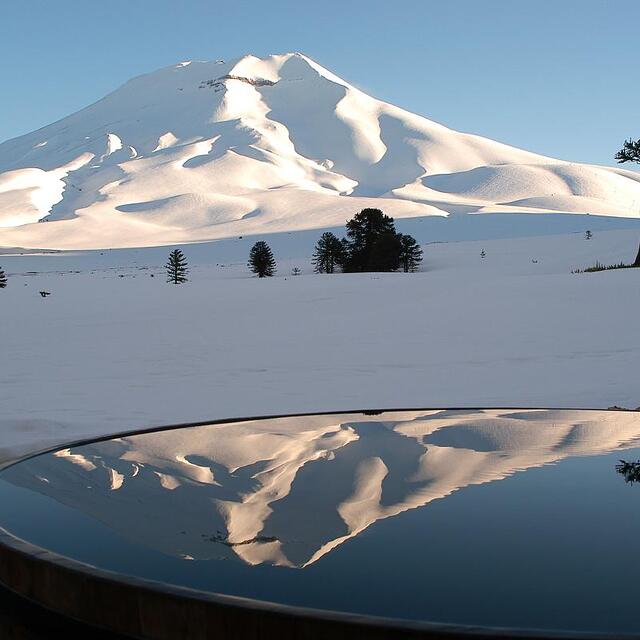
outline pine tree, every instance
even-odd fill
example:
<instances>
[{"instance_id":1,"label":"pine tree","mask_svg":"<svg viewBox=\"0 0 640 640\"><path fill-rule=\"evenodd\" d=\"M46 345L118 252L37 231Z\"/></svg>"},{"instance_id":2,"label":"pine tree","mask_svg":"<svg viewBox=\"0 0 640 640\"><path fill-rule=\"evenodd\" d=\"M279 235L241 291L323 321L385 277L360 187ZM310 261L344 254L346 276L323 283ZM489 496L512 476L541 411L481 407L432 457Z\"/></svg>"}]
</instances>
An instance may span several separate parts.
<instances>
[{"instance_id":1,"label":"pine tree","mask_svg":"<svg viewBox=\"0 0 640 640\"><path fill-rule=\"evenodd\" d=\"M624 142L623 148L615 154L615 159L620 163L631 162L640 163L640 139L635 141L630 138ZM638 250L633 266L636 267L640 267L640 244Z\"/></svg>"},{"instance_id":2,"label":"pine tree","mask_svg":"<svg viewBox=\"0 0 640 640\"><path fill-rule=\"evenodd\" d=\"M188 273L187 261L183 253L178 249L174 249L169 255L168 263L165 266L167 274L167 283L180 284L186 282L187 280L186 274Z\"/></svg>"},{"instance_id":3,"label":"pine tree","mask_svg":"<svg viewBox=\"0 0 640 640\"><path fill-rule=\"evenodd\" d=\"M314 270L318 273L325 273L330 274L334 273L336 267L342 264L344 253L343 243L331 232L326 232L322 234L315 247L313 257Z\"/></svg>"},{"instance_id":4,"label":"pine tree","mask_svg":"<svg viewBox=\"0 0 640 640\"><path fill-rule=\"evenodd\" d=\"M379 209L367 208L361 211L346 223L347 237L343 242L345 253L343 260L343 270L349 272L383 271L394 270L389 267L397 261L398 266L400 249L399 243L392 240L390 236L396 236L396 232L393 218L386 215ZM388 251L396 251L398 255L386 255L382 248ZM375 244L378 240L380 241L374 251ZM385 238L381 239L384 234Z\"/></svg>"},{"instance_id":5,"label":"pine tree","mask_svg":"<svg viewBox=\"0 0 640 640\"><path fill-rule=\"evenodd\" d=\"M276 263L271 250L265 241L258 241L252 247L249 258L248 265L252 272L258 275L259 278L268 277L273 276L276 270Z\"/></svg>"},{"instance_id":6,"label":"pine tree","mask_svg":"<svg viewBox=\"0 0 640 640\"><path fill-rule=\"evenodd\" d=\"M423 258L423 252L422 250L414 238L410 235L400 234L401 251L400 254L400 263L405 273L417 271L419 265Z\"/></svg>"},{"instance_id":7,"label":"pine tree","mask_svg":"<svg viewBox=\"0 0 640 640\"><path fill-rule=\"evenodd\" d=\"M482 249L480 255L480 256L483 260L486 256L486 253L484 249Z\"/></svg>"},{"instance_id":8,"label":"pine tree","mask_svg":"<svg viewBox=\"0 0 640 640\"><path fill-rule=\"evenodd\" d=\"M634 140L630 138L624 142L622 149L616 153L615 158L619 163L632 162L640 163L640 140Z\"/></svg>"},{"instance_id":9,"label":"pine tree","mask_svg":"<svg viewBox=\"0 0 640 640\"><path fill-rule=\"evenodd\" d=\"M5 288L7 287L7 283L8 283L6 275L4 271L0 268L0 289Z\"/></svg>"},{"instance_id":10,"label":"pine tree","mask_svg":"<svg viewBox=\"0 0 640 640\"><path fill-rule=\"evenodd\" d=\"M588 229L585 233L585 238L586 240L590 240L591 239L593 235L591 231L589 230Z\"/></svg>"}]
</instances>

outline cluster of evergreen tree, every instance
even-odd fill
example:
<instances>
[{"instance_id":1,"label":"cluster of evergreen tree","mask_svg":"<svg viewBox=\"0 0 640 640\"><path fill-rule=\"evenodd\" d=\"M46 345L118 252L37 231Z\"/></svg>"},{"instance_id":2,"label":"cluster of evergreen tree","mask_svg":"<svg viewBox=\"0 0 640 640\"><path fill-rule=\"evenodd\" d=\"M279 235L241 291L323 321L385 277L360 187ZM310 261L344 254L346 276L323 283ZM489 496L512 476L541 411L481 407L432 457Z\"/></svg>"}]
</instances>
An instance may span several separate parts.
<instances>
[{"instance_id":1,"label":"cluster of evergreen tree","mask_svg":"<svg viewBox=\"0 0 640 640\"><path fill-rule=\"evenodd\" d=\"M413 237L396 231L393 218L386 215L379 209L365 208L346 223L346 238L340 239L330 232L324 232L316 244L313 256L313 262L316 273L333 273L339 268L346 272L389 272L401 269L405 272L415 272L423 258L423 251ZM273 276L276 271L276 262L271 249L265 241L258 241L251 248L248 261L248 268L260 278ZM166 266L167 282L177 284L186 283L188 270L186 257L178 248L170 253ZM300 275L300 269L294 268L291 275Z\"/></svg>"},{"instance_id":2,"label":"cluster of evergreen tree","mask_svg":"<svg viewBox=\"0 0 640 640\"><path fill-rule=\"evenodd\" d=\"M327 232L322 235L316 245L313 257L313 263L317 273L333 273L338 265L345 272L386 272L397 271L400 267L405 272L415 272L423 258L423 251L413 237L396 231L393 218L386 215L379 209L365 208L346 223L346 238L339 240L334 234Z\"/></svg>"}]
</instances>

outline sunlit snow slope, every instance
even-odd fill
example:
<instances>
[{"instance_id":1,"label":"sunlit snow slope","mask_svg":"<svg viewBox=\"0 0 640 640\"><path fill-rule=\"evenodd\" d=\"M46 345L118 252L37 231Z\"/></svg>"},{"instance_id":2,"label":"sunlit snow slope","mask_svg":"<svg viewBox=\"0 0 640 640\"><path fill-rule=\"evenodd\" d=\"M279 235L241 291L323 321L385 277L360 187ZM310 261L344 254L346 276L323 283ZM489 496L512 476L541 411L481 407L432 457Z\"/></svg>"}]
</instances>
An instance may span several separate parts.
<instances>
[{"instance_id":1,"label":"sunlit snow slope","mask_svg":"<svg viewBox=\"0 0 640 640\"><path fill-rule=\"evenodd\" d=\"M531 212L559 211L640 217L640 175L634 172L554 160L473 135L460 133L370 97L303 55L295 53L258 58L250 55L231 62L186 62L135 78L94 104L52 125L0 145L0 246L52 248L85 248L141 246L340 225L362 206L378 206L398 218L457 213L514 211Z\"/></svg>"}]
</instances>

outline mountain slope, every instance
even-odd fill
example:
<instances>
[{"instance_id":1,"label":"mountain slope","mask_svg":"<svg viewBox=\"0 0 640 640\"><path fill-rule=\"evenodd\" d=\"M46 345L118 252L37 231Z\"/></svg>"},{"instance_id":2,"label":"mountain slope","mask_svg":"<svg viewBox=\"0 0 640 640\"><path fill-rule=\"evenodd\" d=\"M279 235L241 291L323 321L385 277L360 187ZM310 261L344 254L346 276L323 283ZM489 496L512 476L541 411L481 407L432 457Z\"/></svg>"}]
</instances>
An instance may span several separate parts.
<instances>
[{"instance_id":1,"label":"mountain slope","mask_svg":"<svg viewBox=\"0 0 640 640\"><path fill-rule=\"evenodd\" d=\"M181 63L132 80L94 104L51 125L0 145L0 246L71 248L140 246L339 225L363 206L380 206L396 217L443 215L454 212L512 211L563 211L637 217L640 203L640 176L634 172L562 162L476 136L460 133L368 96L300 53L257 58L250 55L234 61Z\"/></svg>"}]
</instances>

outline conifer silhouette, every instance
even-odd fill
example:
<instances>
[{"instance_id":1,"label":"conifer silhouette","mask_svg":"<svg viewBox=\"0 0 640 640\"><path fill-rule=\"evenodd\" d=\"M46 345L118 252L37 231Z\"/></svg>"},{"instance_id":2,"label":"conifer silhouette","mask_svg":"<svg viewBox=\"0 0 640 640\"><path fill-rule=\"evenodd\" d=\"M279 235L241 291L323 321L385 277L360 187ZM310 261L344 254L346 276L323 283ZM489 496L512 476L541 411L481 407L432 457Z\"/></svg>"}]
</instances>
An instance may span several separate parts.
<instances>
[{"instance_id":1,"label":"conifer silhouette","mask_svg":"<svg viewBox=\"0 0 640 640\"><path fill-rule=\"evenodd\" d=\"M4 271L0 268L0 289L5 288L7 287L7 283L8 283L6 275Z\"/></svg>"},{"instance_id":2,"label":"conifer silhouette","mask_svg":"<svg viewBox=\"0 0 640 640\"><path fill-rule=\"evenodd\" d=\"M340 263L344 272L389 272L396 271L400 266L406 272L417 270L418 265L422 259L422 251L413 237L396 232L394 220L379 209L367 208L358 213L346 223L347 237L341 241Z\"/></svg>"},{"instance_id":3,"label":"conifer silhouette","mask_svg":"<svg viewBox=\"0 0 640 640\"><path fill-rule=\"evenodd\" d=\"M314 251L313 258L314 270L318 273L325 273L329 274L334 273L336 266L342 265L344 254L344 247L342 242L331 232L324 232L316 244Z\"/></svg>"},{"instance_id":4,"label":"conifer silhouette","mask_svg":"<svg viewBox=\"0 0 640 640\"><path fill-rule=\"evenodd\" d=\"M640 140L634 140L631 138L625 141L622 148L616 153L615 158L619 163L632 162L640 163Z\"/></svg>"},{"instance_id":5,"label":"conifer silhouette","mask_svg":"<svg viewBox=\"0 0 640 640\"><path fill-rule=\"evenodd\" d=\"M400 237L401 248L400 257L400 263L405 273L410 272L416 272L423 258L423 252L421 248L413 237L409 235L401 234Z\"/></svg>"},{"instance_id":6,"label":"conifer silhouette","mask_svg":"<svg viewBox=\"0 0 640 640\"><path fill-rule=\"evenodd\" d=\"M386 215L379 209L371 208L365 208L346 223L347 238L343 242L345 252L343 270L347 272L392 271L399 267L399 243L394 243L389 236L396 235L394 219ZM396 251L395 255L389 255L389 251Z\"/></svg>"},{"instance_id":7,"label":"conifer silhouette","mask_svg":"<svg viewBox=\"0 0 640 640\"><path fill-rule=\"evenodd\" d=\"M258 241L252 247L249 258L248 265L252 272L258 275L260 278L273 276L276 270L276 263L271 250L265 241Z\"/></svg>"},{"instance_id":8,"label":"conifer silhouette","mask_svg":"<svg viewBox=\"0 0 640 640\"><path fill-rule=\"evenodd\" d=\"M167 276L167 283L180 284L187 281L187 274L188 272L187 261L183 253L178 249L174 249L169 255L168 263L165 265Z\"/></svg>"},{"instance_id":9,"label":"conifer silhouette","mask_svg":"<svg viewBox=\"0 0 640 640\"><path fill-rule=\"evenodd\" d=\"M631 162L640 163L640 139L634 140L630 138L624 142L623 148L615 154L615 159L620 163ZM632 266L636 267L640 267L640 245L639 245L635 260Z\"/></svg>"}]
</instances>

